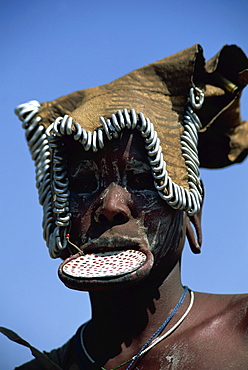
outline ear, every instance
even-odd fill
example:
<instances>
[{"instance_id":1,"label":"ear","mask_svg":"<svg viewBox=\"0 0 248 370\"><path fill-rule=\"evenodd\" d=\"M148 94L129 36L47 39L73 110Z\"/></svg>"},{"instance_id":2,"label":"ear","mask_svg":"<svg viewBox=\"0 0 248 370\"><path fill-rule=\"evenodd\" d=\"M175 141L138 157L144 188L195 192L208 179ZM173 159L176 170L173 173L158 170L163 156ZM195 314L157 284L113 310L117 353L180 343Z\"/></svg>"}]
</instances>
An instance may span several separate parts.
<instances>
[{"instance_id":1,"label":"ear","mask_svg":"<svg viewBox=\"0 0 248 370\"><path fill-rule=\"evenodd\" d=\"M191 249L194 254L198 254L201 253L202 236L201 219L202 211L202 207L200 211L200 212L192 216L186 216L186 235Z\"/></svg>"}]
</instances>

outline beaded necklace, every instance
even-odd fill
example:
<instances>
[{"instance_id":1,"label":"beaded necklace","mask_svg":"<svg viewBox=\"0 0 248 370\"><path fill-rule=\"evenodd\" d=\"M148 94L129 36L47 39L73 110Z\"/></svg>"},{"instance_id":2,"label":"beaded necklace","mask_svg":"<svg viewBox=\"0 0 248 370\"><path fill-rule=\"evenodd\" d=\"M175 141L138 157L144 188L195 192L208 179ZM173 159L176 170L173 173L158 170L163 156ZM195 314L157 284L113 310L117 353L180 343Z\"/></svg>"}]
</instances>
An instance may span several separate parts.
<instances>
[{"instance_id":1,"label":"beaded necklace","mask_svg":"<svg viewBox=\"0 0 248 370\"><path fill-rule=\"evenodd\" d=\"M157 329L143 346L137 354L130 359L119 365L110 370L116 370L120 368L125 365L129 364L126 370L129 370L136 360L150 350L161 341L167 337L173 332L175 331L177 327L181 324L186 317L190 311L193 305L194 299L194 292L192 291L186 286L182 295L177 304L174 308L171 313L166 319L161 326ZM168 324L182 304L186 296L188 291L190 292L190 301L189 305L187 309L183 315L176 323L173 327L161 336L158 336ZM85 327L87 323L85 323L82 328L81 333L81 346L85 355L92 364L96 364L96 363L89 354L86 349L84 344L83 335ZM103 367L100 367L101 370L108 370ZM154 339L157 335L158 337Z\"/></svg>"}]
</instances>

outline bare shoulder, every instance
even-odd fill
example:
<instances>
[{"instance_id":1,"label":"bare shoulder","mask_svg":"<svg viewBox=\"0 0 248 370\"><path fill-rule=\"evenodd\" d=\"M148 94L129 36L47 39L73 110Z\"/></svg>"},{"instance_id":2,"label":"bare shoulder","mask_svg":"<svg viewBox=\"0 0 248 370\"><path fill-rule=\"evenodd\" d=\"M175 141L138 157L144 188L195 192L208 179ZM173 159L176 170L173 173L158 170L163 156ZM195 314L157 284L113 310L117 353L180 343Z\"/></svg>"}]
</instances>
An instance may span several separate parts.
<instances>
[{"instance_id":1,"label":"bare shoulder","mask_svg":"<svg viewBox=\"0 0 248 370\"><path fill-rule=\"evenodd\" d=\"M213 315L223 316L236 318L236 320L243 321L248 325L248 294L216 294L200 293L196 292L195 295L195 305L201 308L201 312L202 310L207 317Z\"/></svg>"},{"instance_id":2,"label":"bare shoulder","mask_svg":"<svg viewBox=\"0 0 248 370\"><path fill-rule=\"evenodd\" d=\"M223 362L222 357L225 358L225 364L228 358L229 363L240 364L246 364L245 370L248 366L248 294L223 295L213 294L195 293L195 300L194 315L192 319L193 335L191 338L197 339L202 344L202 348L205 348L206 353L213 351L218 359Z\"/></svg>"},{"instance_id":3,"label":"bare shoulder","mask_svg":"<svg viewBox=\"0 0 248 370\"><path fill-rule=\"evenodd\" d=\"M236 295L220 295L201 293L195 293L195 301L191 312L178 334L174 336L174 343L172 336L170 339L172 342L168 352L171 359L174 359L176 352L180 359L180 365L178 369L190 368L191 369L248 369L248 294Z\"/></svg>"},{"instance_id":4,"label":"bare shoulder","mask_svg":"<svg viewBox=\"0 0 248 370\"><path fill-rule=\"evenodd\" d=\"M163 354L160 369L176 369L180 370L189 369L196 370L200 369L203 370L216 369L220 370L233 369L241 369L248 370L248 294L236 295L221 295L201 293L195 293L195 300L192 309L187 317L180 327L169 337L162 343L160 349Z\"/></svg>"}]
</instances>

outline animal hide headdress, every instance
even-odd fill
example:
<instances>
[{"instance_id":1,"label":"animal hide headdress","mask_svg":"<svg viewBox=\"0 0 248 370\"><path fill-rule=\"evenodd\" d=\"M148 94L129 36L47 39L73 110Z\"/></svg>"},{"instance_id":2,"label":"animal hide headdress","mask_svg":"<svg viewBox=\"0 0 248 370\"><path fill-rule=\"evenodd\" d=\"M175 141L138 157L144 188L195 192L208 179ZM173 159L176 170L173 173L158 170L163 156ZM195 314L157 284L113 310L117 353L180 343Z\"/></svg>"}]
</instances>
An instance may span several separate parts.
<instances>
[{"instance_id":1,"label":"animal hide headdress","mask_svg":"<svg viewBox=\"0 0 248 370\"><path fill-rule=\"evenodd\" d=\"M39 104L36 100L17 106L16 113L23 122L29 147L36 165L36 177L40 201L44 210L43 226L45 239L52 257L59 257L66 246L66 234L70 220L68 180L66 169L66 154L64 146L64 138L69 136L82 145L82 150L95 152L102 149L110 140L120 137L122 130L138 130L143 139L154 180L154 184L159 194L168 204L177 209L183 209L191 215L199 212L202 200L202 191L198 167L220 168L243 160L248 152L248 122L241 121L239 103L242 90L248 82L248 61L241 49L234 45L224 47L216 56L206 63L200 44L134 71L108 84L75 92L52 101Z\"/></svg>"}]
</instances>

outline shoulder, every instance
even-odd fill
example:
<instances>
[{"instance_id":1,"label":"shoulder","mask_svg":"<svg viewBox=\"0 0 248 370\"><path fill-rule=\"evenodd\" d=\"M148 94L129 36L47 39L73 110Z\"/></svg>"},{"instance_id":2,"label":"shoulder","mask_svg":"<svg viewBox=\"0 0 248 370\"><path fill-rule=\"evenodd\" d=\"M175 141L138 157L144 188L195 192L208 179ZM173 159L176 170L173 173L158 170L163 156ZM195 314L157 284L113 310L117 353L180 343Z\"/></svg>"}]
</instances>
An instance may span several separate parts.
<instances>
[{"instance_id":1,"label":"shoulder","mask_svg":"<svg viewBox=\"0 0 248 370\"><path fill-rule=\"evenodd\" d=\"M215 294L201 293L195 292L195 303L198 307L199 304L204 311L208 311L211 307L211 312L217 314L238 314L238 318L243 319L247 318L248 314L248 294Z\"/></svg>"},{"instance_id":2,"label":"shoulder","mask_svg":"<svg viewBox=\"0 0 248 370\"><path fill-rule=\"evenodd\" d=\"M185 328L179 343L189 356L196 365L194 368L207 369L234 369L238 368L243 369L247 369L248 359L248 295L220 295L200 293L195 293L195 301L187 322L185 321Z\"/></svg>"},{"instance_id":3,"label":"shoulder","mask_svg":"<svg viewBox=\"0 0 248 370\"><path fill-rule=\"evenodd\" d=\"M248 294L233 294L227 295L217 294L195 293L195 305L194 309L197 326L207 329L208 333L214 335L218 338L220 334L234 338L238 339L248 348Z\"/></svg>"}]
</instances>

